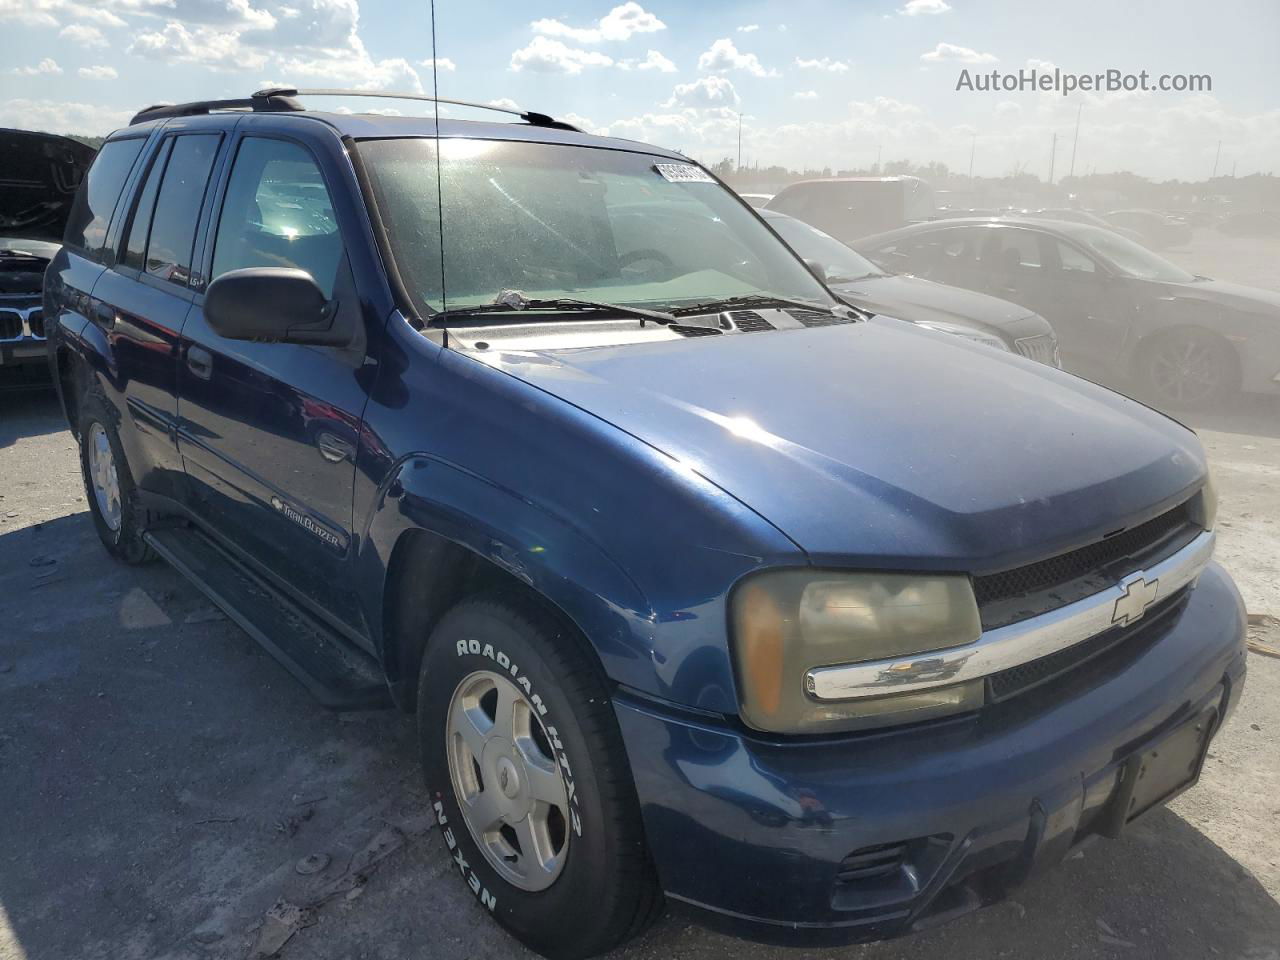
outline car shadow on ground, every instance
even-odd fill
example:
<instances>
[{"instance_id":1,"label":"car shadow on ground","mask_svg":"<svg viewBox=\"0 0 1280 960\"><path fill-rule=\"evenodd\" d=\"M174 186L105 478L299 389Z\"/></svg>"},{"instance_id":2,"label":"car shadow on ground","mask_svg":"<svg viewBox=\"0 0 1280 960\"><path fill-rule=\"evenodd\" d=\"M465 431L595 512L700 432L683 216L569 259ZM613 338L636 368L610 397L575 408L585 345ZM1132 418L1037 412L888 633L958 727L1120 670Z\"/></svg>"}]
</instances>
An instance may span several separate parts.
<instances>
[{"instance_id":1,"label":"car shadow on ground","mask_svg":"<svg viewBox=\"0 0 1280 960\"><path fill-rule=\"evenodd\" d=\"M264 917L278 899L305 907L296 933L280 955L311 960L429 956L436 960L531 956L495 926L456 873L431 819L418 768L412 722L393 712L336 715L317 706L282 669L163 563L134 569L110 562L97 543L87 514L82 512L0 535L0 583L6 626L0 633L0 758L4 799L0 827L0 954L37 960L97 957L244 958L275 921ZM675 912L616 956L630 958L860 957L869 960L1097 957L1280 960L1280 907L1237 862L1173 812L1159 811L1116 842L1099 842L1018 890L1011 900L906 939L861 947L797 951L745 943L702 929Z\"/></svg>"},{"instance_id":2,"label":"car shadow on ground","mask_svg":"<svg viewBox=\"0 0 1280 960\"><path fill-rule=\"evenodd\" d=\"M1280 396L1243 395L1219 410L1175 416L1195 429L1270 438L1280 438Z\"/></svg>"},{"instance_id":3,"label":"car shadow on ground","mask_svg":"<svg viewBox=\"0 0 1280 960\"><path fill-rule=\"evenodd\" d=\"M52 388L0 391L0 448L7 447L20 438L50 434L67 428L56 394Z\"/></svg>"}]
</instances>

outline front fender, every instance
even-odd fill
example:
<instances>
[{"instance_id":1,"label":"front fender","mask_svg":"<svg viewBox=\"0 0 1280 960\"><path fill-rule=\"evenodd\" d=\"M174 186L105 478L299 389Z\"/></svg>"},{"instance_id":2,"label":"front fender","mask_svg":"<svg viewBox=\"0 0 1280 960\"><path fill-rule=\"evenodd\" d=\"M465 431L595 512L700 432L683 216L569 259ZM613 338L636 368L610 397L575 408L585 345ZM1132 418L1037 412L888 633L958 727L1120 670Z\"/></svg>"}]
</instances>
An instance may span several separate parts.
<instances>
[{"instance_id":1,"label":"front fender","mask_svg":"<svg viewBox=\"0 0 1280 960\"><path fill-rule=\"evenodd\" d=\"M585 530L521 497L519 493L439 459L419 453L401 460L384 481L363 537L359 561L362 581L374 586L379 602L370 606L380 610L385 569L400 537L412 530L425 530L467 549L509 573L557 606L591 641L612 677L631 673L618 664L647 658L638 638L653 619L652 607L640 588Z\"/></svg>"}]
</instances>

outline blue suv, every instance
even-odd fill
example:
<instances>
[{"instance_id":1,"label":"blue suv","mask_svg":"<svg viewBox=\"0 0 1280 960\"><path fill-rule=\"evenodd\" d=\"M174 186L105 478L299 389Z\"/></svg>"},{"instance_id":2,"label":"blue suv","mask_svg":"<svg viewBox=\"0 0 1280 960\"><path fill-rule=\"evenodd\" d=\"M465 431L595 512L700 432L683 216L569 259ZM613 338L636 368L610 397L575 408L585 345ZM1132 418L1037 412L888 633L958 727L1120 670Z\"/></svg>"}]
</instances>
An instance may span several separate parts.
<instances>
[{"instance_id":1,"label":"blue suv","mask_svg":"<svg viewBox=\"0 0 1280 960\"><path fill-rule=\"evenodd\" d=\"M44 289L50 356L67 418L79 442L91 517L108 552L130 564L162 557L191 579L330 707L396 707L416 715L426 779L451 866L485 911L532 948L552 957L585 957L624 941L671 901L751 936L784 940L881 938L907 932L989 902L1084 841L1120 834L1132 820L1190 785L1242 686L1244 615L1234 584L1212 560L1216 497L1194 433L1142 405L1045 365L904 325L873 325L836 300L761 218L699 165L668 149L591 135L533 112L499 123L304 111L304 91L273 89L242 99L151 108L105 142L80 191Z\"/></svg>"}]
</instances>

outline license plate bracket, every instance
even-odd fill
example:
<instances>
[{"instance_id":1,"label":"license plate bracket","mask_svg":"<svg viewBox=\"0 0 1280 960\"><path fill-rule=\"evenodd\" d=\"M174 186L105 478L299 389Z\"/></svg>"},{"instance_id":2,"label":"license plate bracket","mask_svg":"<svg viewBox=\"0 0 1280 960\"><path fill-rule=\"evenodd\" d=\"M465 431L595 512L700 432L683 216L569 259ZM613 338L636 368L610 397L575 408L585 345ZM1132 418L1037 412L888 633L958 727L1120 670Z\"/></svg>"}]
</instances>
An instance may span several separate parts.
<instances>
[{"instance_id":1,"label":"license plate bracket","mask_svg":"<svg viewBox=\"0 0 1280 960\"><path fill-rule=\"evenodd\" d=\"M1128 758L1122 765L1116 789L1099 826L1099 833L1109 837L1118 837L1127 825L1155 807L1164 804L1196 783L1199 778L1209 743L1217 722L1217 707L1211 707L1176 727L1154 743Z\"/></svg>"}]
</instances>

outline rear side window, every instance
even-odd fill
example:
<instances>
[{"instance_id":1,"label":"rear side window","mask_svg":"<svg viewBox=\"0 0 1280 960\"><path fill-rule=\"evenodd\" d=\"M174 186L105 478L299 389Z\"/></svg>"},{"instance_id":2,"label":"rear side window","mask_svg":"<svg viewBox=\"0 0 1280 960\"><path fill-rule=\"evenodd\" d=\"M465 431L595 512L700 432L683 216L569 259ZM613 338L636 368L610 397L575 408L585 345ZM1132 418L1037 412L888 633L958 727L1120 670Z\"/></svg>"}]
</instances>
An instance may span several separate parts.
<instances>
[{"instance_id":1,"label":"rear side window","mask_svg":"<svg viewBox=\"0 0 1280 960\"><path fill-rule=\"evenodd\" d=\"M213 163L221 137L216 134L185 134L175 139L157 194L145 259L146 273L184 286L189 282L195 231Z\"/></svg>"},{"instance_id":2,"label":"rear side window","mask_svg":"<svg viewBox=\"0 0 1280 960\"><path fill-rule=\"evenodd\" d=\"M118 201L124 184L145 142L144 138L131 138L109 142L103 145L75 199L64 236L64 243L69 246L82 249L91 257L100 258L113 211Z\"/></svg>"},{"instance_id":3,"label":"rear side window","mask_svg":"<svg viewBox=\"0 0 1280 960\"><path fill-rule=\"evenodd\" d=\"M126 266L141 269L144 264L148 237L160 182L173 140L167 139L156 154L136 204L129 228L122 262Z\"/></svg>"},{"instance_id":4,"label":"rear side window","mask_svg":"<svg viewBox=\"0 0 1280 960\"><path fill-rule=\"evenodd\" d=\"M216 237L211 280L230 270L253 267L294 267L307 271L328 298L332 296L343 249L331 198L316 162L303 147L286 141L249 137L239 147L224 200Z\"/></svg>"}]
</instances>

